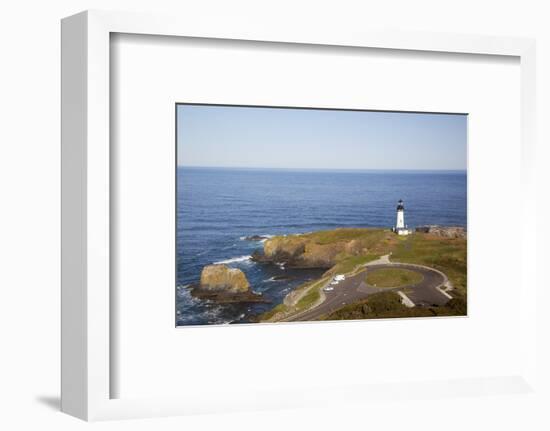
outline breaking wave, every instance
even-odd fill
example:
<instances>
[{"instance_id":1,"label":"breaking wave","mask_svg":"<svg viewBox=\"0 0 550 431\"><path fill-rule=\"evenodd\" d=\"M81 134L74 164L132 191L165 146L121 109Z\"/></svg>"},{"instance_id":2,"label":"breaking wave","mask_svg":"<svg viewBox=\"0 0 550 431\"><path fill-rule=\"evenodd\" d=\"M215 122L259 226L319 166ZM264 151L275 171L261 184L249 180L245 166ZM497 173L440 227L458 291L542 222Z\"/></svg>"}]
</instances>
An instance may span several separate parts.
<instances>
[{"instance_id":1,"label":"breaking wave","mask_svg":"<svg viewBox=\"0 0 550 431\"><path fill-rule=\"evenodd\" d=\"M280 280L278 280L274 277L271 277L262 281L265 283L270 282L282 281Z\"/></svg>"},{"instance_id":2,"label":"breaking wave","mask_svg":"<svg viewBox=\"0 0 550 431\"><path fill-rule=\"evenodd\" d=\"M268 239L272 238L276 235L266 234L262 234L260 235L252 235L242 236L238 238L242 241L257 241L263 243ZM261 238L259 239L255 239L255 237Z\"/></svg>"},{"instance_id":3,"label":"breaking wave","mask_svg":"<svg viewBox=\"0 0 550 431\"><path fill-rule=\"evenodd\" d=\"M245 255L247 256L243 256L235 257L231 258L215 262L213 263L216 264L226 264L237 263L242 262L251 261L251 255Z\"/></svg>"}]
</instances>

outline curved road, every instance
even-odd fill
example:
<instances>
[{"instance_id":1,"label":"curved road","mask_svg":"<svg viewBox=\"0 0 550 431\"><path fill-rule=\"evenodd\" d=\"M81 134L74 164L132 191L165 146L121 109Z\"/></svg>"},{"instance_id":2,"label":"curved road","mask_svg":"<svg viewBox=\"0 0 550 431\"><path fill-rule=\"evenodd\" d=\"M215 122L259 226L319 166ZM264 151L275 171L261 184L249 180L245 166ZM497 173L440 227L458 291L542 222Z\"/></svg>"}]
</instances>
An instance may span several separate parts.
<instances>
[{"instance_id":1,"label":"curved road","mask_svg":"<svg viewBox=\"0 0 550 431\"><path fill-rule=\"evenodd\" d=\"M398 291L406 290L406 295L418 306L424 306L443 305L449 301L449 297L438 289L447 281L446 277L440 272L427 267L400 263L383 263L385 264L367 265L366 270L349 277L335 285L333 291L325 292L326 300L314 308L286 319L288 321L311 321L349 304L365 299L370 295L384 291ZM399 268L411 270L422 274L423 280L416 284L394 288L378 288L365 283L367 271L374 271L385 268Z\"/></svg>"}]
</instances>

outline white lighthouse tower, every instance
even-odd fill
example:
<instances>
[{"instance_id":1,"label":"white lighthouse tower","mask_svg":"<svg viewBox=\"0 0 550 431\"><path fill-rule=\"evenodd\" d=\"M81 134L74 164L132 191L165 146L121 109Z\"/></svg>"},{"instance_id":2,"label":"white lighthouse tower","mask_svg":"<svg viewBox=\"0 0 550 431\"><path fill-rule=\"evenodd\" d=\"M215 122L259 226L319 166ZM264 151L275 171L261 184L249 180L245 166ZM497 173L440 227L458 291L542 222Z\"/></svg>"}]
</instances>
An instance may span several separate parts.
<instances>
[{"instance_id":1,"label":"white lighthouse tower","mask_svg":"<svg viewBox=\"0 0 550 431\"><path fill-rule=\"evenodd\" d=\"M404 215L404 204L402 200L400 198L397 205L397 209L396 224L393 230L393 231L399 235L406 235L410 234L410 230L407 227L404 220L405 220Z\"/></svg>"}]
</instances>

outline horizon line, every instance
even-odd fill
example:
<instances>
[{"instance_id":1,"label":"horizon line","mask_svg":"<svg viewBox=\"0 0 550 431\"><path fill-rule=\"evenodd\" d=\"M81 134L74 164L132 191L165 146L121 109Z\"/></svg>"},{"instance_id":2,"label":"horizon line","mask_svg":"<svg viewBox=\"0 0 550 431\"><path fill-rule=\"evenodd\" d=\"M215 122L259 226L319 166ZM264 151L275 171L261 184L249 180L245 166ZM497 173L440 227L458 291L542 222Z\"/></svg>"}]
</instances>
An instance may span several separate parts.
<instances>
[{"instance_id":1,"label":"horizon line","mask_svg":"<svg viewBox=\"0 0 550 431\"><path fill-rule=\"evenodd\" d=\"M294 167L266 167L228 166L216 166L194 165L187 165L177 164L177 168L192 168L215 169L240 169L263 170L299 170L320 171L318 170L327 171L409 171L428 172L426 171L439 172L447 172L451 171L460 172L467 172L467 168L445 168L441 169L435 168L361 168L326 168L322 167L318 168Z\"/></svg>"}]
</instances>

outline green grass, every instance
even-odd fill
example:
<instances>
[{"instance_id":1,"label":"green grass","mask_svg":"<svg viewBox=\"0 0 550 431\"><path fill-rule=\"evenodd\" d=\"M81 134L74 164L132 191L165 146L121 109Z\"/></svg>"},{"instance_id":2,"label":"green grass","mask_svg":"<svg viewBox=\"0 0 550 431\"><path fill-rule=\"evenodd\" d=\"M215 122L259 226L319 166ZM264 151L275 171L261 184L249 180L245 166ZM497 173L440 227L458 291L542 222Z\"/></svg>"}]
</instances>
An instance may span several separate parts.
<instances>
[{"instance_id":1,"label":"green grass","mask_svg":"<svg viewBox=\"0 0 550 431\"><path fill-rule=\"evenodd\" d=\"M408 269L392 268L384 268L380 269L367 271L367 275L366 280L367 284L381 288L400 287L419 283L423 280L423 276L419 273Z\"/></svg>"},{"instance_id":2,"label":"green grass","mask_svg":"<svg viewBox=\"0 0 550 431\"><path fill-rule=\"evenodd\" d=\"M294 314L305 310L311 306L320 299L320 290L324 285L329 280L325 277L318 280L315 280L304 283L294 290L294 294L300 294L300 290L306 292L298 301L294 306L288 306L283 303L279 304L269 311L263 313L257 317L257 321L268 321L273 318L276 314L281 313L285 315Z\"/></svg>"},{"instance_id":3,"label":"green grass","mask_svg":"<svg viewBox=\"0 0 550 431\"><path fill-rule=\"evenodd\" d=\"M453 284L454 288L462 295L465 296L467 283L467 243L465 239L458 239L440 238L421 233L416 233L407 237L405 241L400 242L394 247L391 259L398 262L422 264L435 268L445 273Z\"/></svg>"},{"instance_id":4,"label":"green grass","mask_svg":"<svg viewBox=\"0 0 550 431\"><path fill-rule=\"evenodd\" d=\"M380 255L370 254L365 255L353 256L345 256L332 268L328 271L332 274L348 273L354 270L357 266L362 265L377 259Z\"/></svg>"},{"instance_id":5,"label":"green grass","mask_svg":"<svg viewBox=\"0 0 550 431\"><path fill-rule=\"evenodd\" d=\"M383 238L384 234L384 230L380 229L364 228L340 228L338 229L314 232L303 236L321 245L331 244L336 242L343 241L359 240L365 243L365 247L372 246Z\"/></svg>"},{"instance_id":6,"label":"green grass","mask_svg":"<svg viewBox=\"0 0 550 431\"><path fill-rule=\"evenodd\" d=\"M401 303L401 297L395 292L388 291L374 294L367 299L356 303L345 306L327 315L323 316L320 320L353 320L366 319L389 318L420 317L447 316L463 316L467 314L466 301L465 297L457 297L450 300L445 306L437 307L418 307L408 308Z\"/></svg>"},{"instance_id":7,"label":"green grass","mask_svg":"<svg viewBox=\"0 0 550 431\"><path fill-rule=\"evenodd\" d=\"M320 292L318 288L313 288L297 302L296 306L297 310L302 310L306 309L311 306L320 299Z\"/></svg>"},{"instance_id":8,"label":"green grass","mask_svg":"<svg viewBox=\"0 0 550 431\"><path fill-rule=\"evenodd\" d=\"M272 309L266 312L265 312L258 316L258 321L267 321L269 320L278 313L286 313L288 310L288 308L284 303L280 303Z\"/></svg>"},{"instance_id":9,"label":"green grass","mask_svg":"<svg viewBox=\"0 0 550 431\"><path fill-rule=\"evenodd\" d=\"M291 312L297 312L305 310L311 306L320 299L320 290L329 280L325 277L313 282L309 282L304 285L307 290L307 293L303 297L299 299L294 308ZM303 287L299 287L300 290Z\"/></svg>"}]
</instances>

